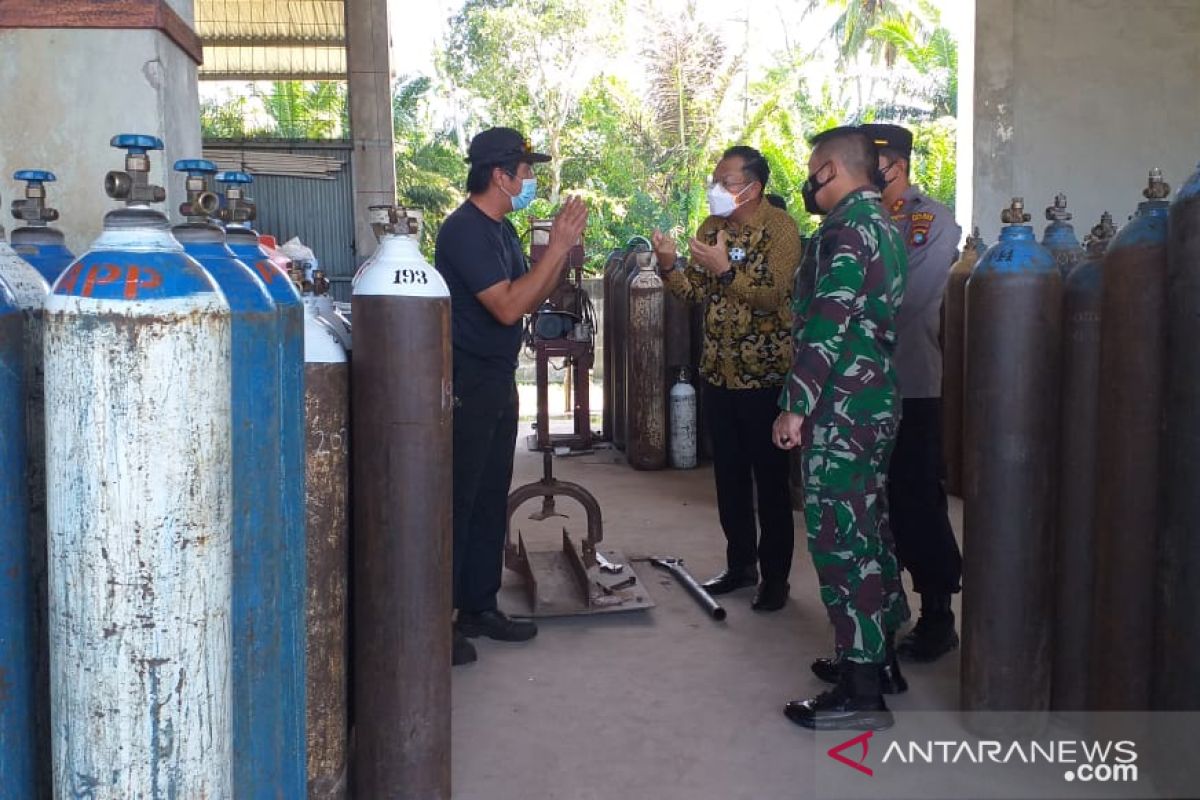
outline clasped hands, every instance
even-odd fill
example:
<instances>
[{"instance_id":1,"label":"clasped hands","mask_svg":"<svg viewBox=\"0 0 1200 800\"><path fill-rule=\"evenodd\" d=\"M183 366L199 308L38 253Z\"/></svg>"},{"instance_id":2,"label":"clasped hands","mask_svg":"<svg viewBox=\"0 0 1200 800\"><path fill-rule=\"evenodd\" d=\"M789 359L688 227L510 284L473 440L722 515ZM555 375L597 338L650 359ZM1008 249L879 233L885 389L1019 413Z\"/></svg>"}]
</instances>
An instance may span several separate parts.
<instances>
[{"instance_id":1,"label":"clasped hands","mask_svg":"<svg viewBox=\"0 0 1200 800\"><path fill-rule=\"evenodd\" d=\"M694 237L690 239L689 244L692 259L716 278L728 273L732 267L728 254L726 233L722 230L718 232L715 245L708 245ZM652 244L660 269L671 269L677 257L677 251L674 241L671 237L656 229L652 235Z\"/></svg>"}]
</instances>

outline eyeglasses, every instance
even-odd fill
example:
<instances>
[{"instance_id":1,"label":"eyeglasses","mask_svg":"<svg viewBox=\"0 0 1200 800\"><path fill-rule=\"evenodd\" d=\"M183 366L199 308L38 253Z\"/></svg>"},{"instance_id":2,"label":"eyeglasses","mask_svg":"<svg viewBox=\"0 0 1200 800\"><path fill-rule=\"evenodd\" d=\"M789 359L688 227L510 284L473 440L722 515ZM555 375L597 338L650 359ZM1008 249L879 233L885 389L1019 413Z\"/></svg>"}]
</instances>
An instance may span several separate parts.
<instances>
[{"instance_id":1,"label":"eyeglasses","mask_svg":"<svg viewBox=\"0 0 1200 800\"><path fill-rule=\"evenodd\" d=\"M732 178L727 178L720 181L711 181L707 184L709 189L713 188L718 185L723 186L727 191L732 191L746 187L754 181L745 179L739 180Z\"/></svg>"}]
</instances>

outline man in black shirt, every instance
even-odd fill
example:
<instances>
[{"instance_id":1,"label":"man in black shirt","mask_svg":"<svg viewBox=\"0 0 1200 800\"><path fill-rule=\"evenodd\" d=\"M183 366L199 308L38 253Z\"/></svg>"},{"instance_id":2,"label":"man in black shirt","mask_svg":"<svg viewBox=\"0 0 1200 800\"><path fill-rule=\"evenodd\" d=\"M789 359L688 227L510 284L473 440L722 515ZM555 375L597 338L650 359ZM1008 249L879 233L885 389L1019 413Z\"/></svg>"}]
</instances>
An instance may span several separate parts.
<instances>
[{"instance_id":1,"label":"man in black shirt","mask_svg":"<svg viewBox=\"0 0 1200 800\"><path fill-rule=\"evenodd\" d=\"M548 161L549 156L533 152L521 133L508 128L492 128L477 135L469 145L468 199L443 222L436 242L435 265L450 287L452 310L453 377L455 398L453 444L454 603L458 612L453 656L455 665L476 660L476 652L466 637L486 636L503 641L525 641L536 635L536 625L511 619L497 608L496 596L501 584L502 558L518 418L515 378L524 315L536 309L558 285L569 248L577 241L586 224L588 210L580 199L567 197L554 221L546 254L529 269L514 226L505 218L508 213L527 207L537 193L532 164Z\"/></svg>"}]
</instances>

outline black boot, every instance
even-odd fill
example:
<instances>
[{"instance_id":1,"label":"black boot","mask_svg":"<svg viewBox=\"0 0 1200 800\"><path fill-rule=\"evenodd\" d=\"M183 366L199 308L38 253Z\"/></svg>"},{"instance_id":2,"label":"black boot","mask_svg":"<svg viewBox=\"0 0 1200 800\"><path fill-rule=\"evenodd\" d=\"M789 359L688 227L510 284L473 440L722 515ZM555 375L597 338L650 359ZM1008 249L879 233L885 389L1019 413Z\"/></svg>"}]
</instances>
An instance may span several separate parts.
<instances>
[{"instance_id":1,"label":"black boot","mask_svg":"<svg viewBox=\"0 0 1200 800\"><path fill-rule=\"evenodd\" d=\"M892 727L895 719L883 700L880 684L880 665L846 662L842 668L840 680L834 688L811 699L791 701L785 707L784 713L789 720L800 726L817 730L849 730L880 731Z\"/></svg>"},{"instance_id":2,"label":"black boot","mask_svg":"<svg viewBox=\"0 0 1200 800\"><path fill-rule=\"evenodd\" d=\"M886 655L885 662L880 667L880 685L882 693L886 695L900 694L906 691L908 687L906 680L901 672L894 644L894 634L888 634L886 642ZM841 659L836 658L817 658L811 665L811 670L819 679L828 683L835 683L839 681L842 664Z\"/></svg>"},{"instance_id":3,"label":"black boot","mask_svg":"<svg viewBox=\"0 0 1200 800\"><path fill-rule=\"evenodd\" d=\"M702 585L709 594L714 596L726 594L744 587L756 586L758 582L758 572L754 566L746 568L728 568Z\"/></svg>"},{"instance_id":4,"label":"black boot","mask_svg":"<svg viewBox=\"0 0 1200 800\"><path fill-rule=\"evenodd\" d=\"M897 653L905 659L920 662L934 661L959 646L959 638L955 630L955 619L951 606L951 599L949 595L922 595L920 616L915 626L897 647Z\"/></svg>"}]
</instances>

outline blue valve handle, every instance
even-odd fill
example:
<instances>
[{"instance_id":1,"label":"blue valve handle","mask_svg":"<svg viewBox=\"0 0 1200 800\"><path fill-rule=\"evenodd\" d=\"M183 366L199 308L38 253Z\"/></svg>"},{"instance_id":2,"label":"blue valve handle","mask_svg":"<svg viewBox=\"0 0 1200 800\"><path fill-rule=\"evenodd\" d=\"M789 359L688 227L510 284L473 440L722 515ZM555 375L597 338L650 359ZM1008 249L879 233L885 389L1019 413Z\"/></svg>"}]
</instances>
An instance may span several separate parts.
<instances>
[{"instance_id":1,"label":"blue valve handle","mask_svg":"<svg viewBox=\"0 0 1200 800\"><path fill-rule=\"evenodd\" d=\"M204 159L183 159L175 162L174 167L174 171L185 172L191 177L202 177L211 175L217 172L216 166L212 161Z\"/></svg>"},{"instance_id":2,"label":"blue valve handle","mask_svg":"<svg viewBox=\"0 0 1200 800\"><path fill-rule=\"evenodd\" d=\"M52 172L44 170L27 169L16 171L13 175L13 179L19 181L24 181L34 186L39 185L44 182L52 182L56 181L56 176Z\"/></svg>"},{"instance_id":3,"label":"blue valve handle","mask_svg":"<svg viewBox=\"0 0 1200 800\"><path fill-rule=\"evenodd\" d=\"M127 150L130 155L143 155L149 150L162 150L164 146L162 140L157 137L139 134L118 134L111 139L110 146Z\"/></svg>"},{"instance_id":4,"label":"blue valve handle","mask_svg":"<svg viewBox=\"0 0 1200 800\"><path fill-rule=\"evenodd\" d=\"M244 172L234 171L225 171L216 174L216 181L221 183L236 184L248 184L253 183L253 177Z\"/></svg>"}]
</instances>

